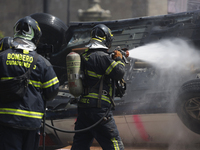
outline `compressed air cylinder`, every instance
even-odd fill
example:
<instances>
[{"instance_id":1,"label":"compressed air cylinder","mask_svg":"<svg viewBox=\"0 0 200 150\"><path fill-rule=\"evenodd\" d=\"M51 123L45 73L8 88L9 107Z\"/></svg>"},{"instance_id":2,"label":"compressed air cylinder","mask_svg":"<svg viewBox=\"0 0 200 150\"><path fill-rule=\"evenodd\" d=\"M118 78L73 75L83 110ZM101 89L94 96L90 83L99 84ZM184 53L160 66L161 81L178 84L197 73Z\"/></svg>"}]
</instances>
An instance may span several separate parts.
<instances>
[{"instance_id":1,"label":"compressed air cylinder","mask_svg":"<svg viewBox=\"0 0 200 150\"><path fill-rule=\"evenodd\" d=\"M67 73L68 81L68 85L70 94L71 94L75 97L77 97L81 95L83 91L82 81L80 77L80 71L81 63L81 59L79 54L74 52L69 53L66 57Z\"/></svg>"}]
</instances>

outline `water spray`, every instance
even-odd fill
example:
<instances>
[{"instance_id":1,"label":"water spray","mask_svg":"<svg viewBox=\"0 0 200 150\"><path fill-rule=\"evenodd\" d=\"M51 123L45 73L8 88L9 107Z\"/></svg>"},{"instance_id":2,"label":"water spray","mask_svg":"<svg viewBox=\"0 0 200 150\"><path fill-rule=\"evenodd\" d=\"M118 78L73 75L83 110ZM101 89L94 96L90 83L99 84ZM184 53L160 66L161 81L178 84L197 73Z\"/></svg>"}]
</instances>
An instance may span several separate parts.
<instances>
[{"instance_id":1,"label":"water spray","mask_svg":"<svg viewBox=\"0 0 200 150\"><path fill-rule=\"evenodd\" d=\"M182 39L175 38L171 39L167 39L159 41L159 42L147 44L146 45L129 50L130 55L128 56L135 59L141 60L158 68L166 68L168 69L176 67L176 69L188 69L188 67L195 66L200 64L200 54L195 47L191 45L184 40Z\"/></svg>"}]
</instances>

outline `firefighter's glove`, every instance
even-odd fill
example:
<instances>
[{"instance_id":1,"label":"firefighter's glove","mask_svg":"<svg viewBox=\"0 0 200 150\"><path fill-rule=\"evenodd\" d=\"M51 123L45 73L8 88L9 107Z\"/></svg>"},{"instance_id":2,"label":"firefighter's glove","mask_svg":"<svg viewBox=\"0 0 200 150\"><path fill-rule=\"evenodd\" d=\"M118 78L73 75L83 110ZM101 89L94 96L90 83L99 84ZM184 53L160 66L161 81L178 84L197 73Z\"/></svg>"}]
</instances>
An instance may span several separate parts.
<instances>
[{"instance_id":1,"label":"firefighter's glove","mask_svg":"<svg viewBox=\"0 0 200 150\"><path fill-rule=\"evenodd\" d=\"M115 58L120 57L122 60L122 53L120 51L116 50L112 51L114 52L113 59L117 59Z\"/></svg>"}]
</instances>

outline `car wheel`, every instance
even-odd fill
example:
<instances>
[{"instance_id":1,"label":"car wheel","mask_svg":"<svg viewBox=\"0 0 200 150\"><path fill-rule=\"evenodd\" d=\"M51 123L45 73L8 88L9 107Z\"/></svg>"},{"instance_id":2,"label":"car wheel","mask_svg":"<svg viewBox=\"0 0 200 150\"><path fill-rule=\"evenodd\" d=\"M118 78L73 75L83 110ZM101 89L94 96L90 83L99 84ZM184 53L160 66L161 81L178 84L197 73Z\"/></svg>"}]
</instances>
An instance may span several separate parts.
<instances>
[{"instance_id":1,"label":"car wheel","mask_svg":"<svg viewBox=\"0 0 200 150\"><path fill-rule=\"evenodd\" d=\"M33 13L35 14L31 14L30 16L37 21L41 29L42 33L42 37L40 39L40 43L45 44L49 44L54 46L54 53L55 53L59 52L63 44L65 44L65 34L68 28L63 21L56 17L52 15L45 13Z\"/></svg>"},{"instance_id":2,"label":"car wheel","mask_svg":"<svg viewBox=\"0 0 200 150\"><path fill-rule=\"evenodd\" d=\"M195 79L187 82L182 85L179 91L177 105L176 104L177 112L178 116L185 125L187 127L192 131L198 134L200 134L200 79Z\"/></svg>"},{"instance_id":3,"label":"car wheel","mask_svg":"<svg viewBox=\"0 0 200 150\"><path fill-rule=\"evenodd\" d=\"M42 55L50 61L53 66L56 73L59 79L61 85L62 84L63 84L67 78L66 70L66 61L65 59L66 55L71 51L66 51L67 44L68 44L67 40L69 40L66 34L68 28L63 21L56 17L50 14L44 13L33 13L35 14L31 14L30 16L37 21L40 27L42 32L42 36L40 39L40 41L37 48L37 52ZM47 45L47 49L43 47ZM53 51L52 49L53 46ZM60 53L63 52L65 53Z\"/></svg>"}]
</instances>

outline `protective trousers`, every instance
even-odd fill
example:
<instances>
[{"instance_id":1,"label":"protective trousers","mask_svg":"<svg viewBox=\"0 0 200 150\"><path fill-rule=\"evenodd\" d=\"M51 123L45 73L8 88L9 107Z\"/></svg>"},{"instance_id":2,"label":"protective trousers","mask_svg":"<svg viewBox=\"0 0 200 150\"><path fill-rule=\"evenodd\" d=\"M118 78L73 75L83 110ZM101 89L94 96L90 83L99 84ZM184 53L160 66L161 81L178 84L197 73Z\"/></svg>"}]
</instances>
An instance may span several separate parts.
<instances>
[{"instance_id":1,"label":"protective trousers","mask_svg":"<svg viewBox=\"0 0 200 150\"><path fill-rule=\"evenodd\" d=\"M114 120L112 112L110 111L108 115L106 117L100 124L93 128L85 132L77 133L75 135L73 140L73 144L71 150L90 150L90 146L92 145L94 137L98 142L103 150L123 150L124 148L121 138L120 138L118 130ZM75 130L83 129L92 125L98 121L104 115L108 108L78 108L78 115L79 113L77 120L75 124Z\"/></svg>"},{"instance_id":2,"label":"protective trousers","mask_svg":"<svg viewBox=\"0 0 200 150\"><path fill-rule=\"evenodd\" d=\"M39 146L40 133L39 129L37 130L25 130L17 129L0 125L0 149L5 150L37 150Z\"/></svg>"}]
</instances>

